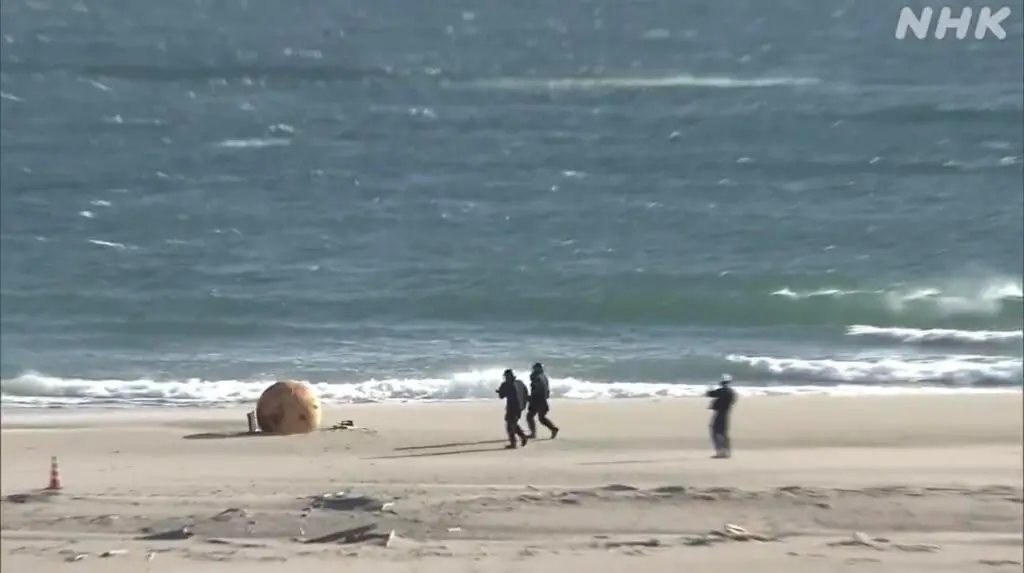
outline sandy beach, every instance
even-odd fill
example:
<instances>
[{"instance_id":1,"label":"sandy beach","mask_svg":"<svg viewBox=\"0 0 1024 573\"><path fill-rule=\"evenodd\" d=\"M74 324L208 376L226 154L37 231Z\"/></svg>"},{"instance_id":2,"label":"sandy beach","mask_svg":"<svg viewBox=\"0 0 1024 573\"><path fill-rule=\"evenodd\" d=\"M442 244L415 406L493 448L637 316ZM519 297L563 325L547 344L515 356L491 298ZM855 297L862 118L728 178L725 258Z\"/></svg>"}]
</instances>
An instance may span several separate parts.
<instances>
[{"instance_id":1,"label":"sandy beach","mask_svg":"<svg viewBox=\"0 0 1024 573\"><path fill-rule=\"evenodd\" d=\"M358 428L287 437L237 436L246 427L242 409L56 413L5 411L2 430L3 571L207 572L344 570L354 572L673 571L785 571L789 573L835 571L1020 571L1022 559L1022 395L844 397L744 397L734 414L734 458L710 459L705 400L555 401L551 417L564 429L557 440L540 439L517 451L504 451L500 403L367 404L325 409L324 428L350 418ZM372 524L382 536L353 543L310 541L337 531ZM47 483L51 456L58 456L63 488L57 495L38 492Z\"/></svg>"}]
</instances>

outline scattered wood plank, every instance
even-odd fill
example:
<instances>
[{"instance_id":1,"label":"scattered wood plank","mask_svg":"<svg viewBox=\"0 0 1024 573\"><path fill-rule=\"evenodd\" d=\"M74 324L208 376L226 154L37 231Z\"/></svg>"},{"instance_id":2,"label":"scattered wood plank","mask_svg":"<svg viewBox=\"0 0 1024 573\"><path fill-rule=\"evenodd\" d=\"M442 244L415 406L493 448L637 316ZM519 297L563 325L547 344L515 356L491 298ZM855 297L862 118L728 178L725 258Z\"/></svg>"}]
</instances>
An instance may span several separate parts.
<instances>
[{"instance_id":1,"label":"scattered wood plank","mask_svg":"<svg viewBox=\"0 0 1024 573\"><path fill-rule=\"evenodd\" d=\"M305 544L342 543L357 543L368 539L368 535L377 528L377 524L366 525L334 532L318 537L304 541Z\"/></svg>"}]
</instances>

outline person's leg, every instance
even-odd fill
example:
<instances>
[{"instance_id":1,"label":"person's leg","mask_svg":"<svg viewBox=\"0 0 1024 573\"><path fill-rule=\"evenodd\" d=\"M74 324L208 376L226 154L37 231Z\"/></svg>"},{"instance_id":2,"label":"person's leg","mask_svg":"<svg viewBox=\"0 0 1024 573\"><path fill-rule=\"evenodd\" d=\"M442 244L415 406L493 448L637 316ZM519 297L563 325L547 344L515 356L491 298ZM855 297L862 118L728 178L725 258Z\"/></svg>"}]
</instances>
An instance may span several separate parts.
<instances>
[{"instance_id":1,"label":"person's leg","mask_svg":"<svg viewBox=\"0 0 1024 573\"><path fill-rule=\"evenodd\" d=\"M536 438L536 421L535 419L538 413L536 410L530 409L527 414L526 418L527 424L529 431L529 438ZM540 417L543 424L544 417Z\"/></svg>"},{"instance_id":2,"label":"person's leg","mask_svg":"<svg viewBox=\"0 0 1024 573\"><path fill-rule=\"evenodd\" d=\"M720 435L718 429L718 417L714 416L709 427L709 432L713 447L715 449L716 455L721 453Z\"/></svg>"},{"instance_id":3,"label":"person's leg","mask_svg":"<svg viewBox=\"0 0 1024 573\"><path fill-rule=\"evenodd\" d=\"M520 426L519 421L521 417L521 413L515 417L513 421L515 432L515 434L519 437L521 446L526 446L528 439L528 437Z\"/></svg>"},{"instance_id":4,"label":"person's leg","mask_svg":"<svg viewBox=\"0 0 1024 573\"><path fill-rule=\"evenodd\" d=\"M712 439L716 452L716 456L723 457L728 454L728 445L726 437L725 417L717 413L712 420L711 429Z\"/></svg>"},{"instance_id":5,"label":"person's leg","mask_svg":"<svg viewBox=\"0 0 1024 573\"><path fill-rule=\"evenodd\" d=\"M516 439L517 435L518 423L516 418L509 414L506 414L505 420L506 432L509 443L508 448L516 448L517 444Z\"/></svg>"},{"instance_id":6,"label":"person's leg","mask_svg":"<svg viewBox=\"0 0 1024 573\"><path fill-rule=\"evenodd\" d=\"M546 409L539 412L539 420L541 423L543 425L551 431L551 436L553 440L556 437L560 429L547 417L548 410Z\"/></svg>"},{"instance_id":7,"label":"person's leg","mask_svg":"<svg viewBox=\"0 0 1024 573\"><path fill-rule=\"evenodd\" d=\"M729 420L723 415L720 432L721 436L720 440L722 445L722 448L726 456L731 456L731 442L729 434Z\"/></svg>"}]
</instances>

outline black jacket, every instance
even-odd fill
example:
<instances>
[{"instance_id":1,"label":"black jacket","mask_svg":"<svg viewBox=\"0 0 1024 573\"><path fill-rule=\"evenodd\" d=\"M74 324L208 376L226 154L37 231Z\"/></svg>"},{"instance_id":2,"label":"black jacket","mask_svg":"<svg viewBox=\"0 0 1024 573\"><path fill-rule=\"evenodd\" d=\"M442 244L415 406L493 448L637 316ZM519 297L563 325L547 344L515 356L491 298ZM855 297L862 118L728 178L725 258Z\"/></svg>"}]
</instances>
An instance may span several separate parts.
<instances>
[{"instance_id":1,"label":"black jacket","mask_svg":"<svg viewBox=\"0 0 1024 573\"><path fill-rule=\"evenodd\" d=\"M736 393L730 386L722 386L707 392L706 396L713 399L709 409L714 410L716 415L728 415L730 411L737 399Z\"/></svg>"},{"instance_id":2,"label":"black jacket","mask_svg":"<svg viewBox=\"0 0 1024 573\"><path fill-rule=\"evenodd\" d=\"M530 408L534 410L548 409L548 400L550 396L549 380L543 372L535 372L530 375L531 382L530 391Z\"/></svg>"},{"instance_id":3,"label":"black jacket","mask_svg":"<svg viewBox=\"0 0 1024 573\"><path fill-rule=\"evenodd\" d=\"M515 413L521 413L527 406L529 399L528 391L525 384L517 378L513 381L505 381L498 387L498 397L506 400L506 412Z\"/></svg>"}]
</instances>

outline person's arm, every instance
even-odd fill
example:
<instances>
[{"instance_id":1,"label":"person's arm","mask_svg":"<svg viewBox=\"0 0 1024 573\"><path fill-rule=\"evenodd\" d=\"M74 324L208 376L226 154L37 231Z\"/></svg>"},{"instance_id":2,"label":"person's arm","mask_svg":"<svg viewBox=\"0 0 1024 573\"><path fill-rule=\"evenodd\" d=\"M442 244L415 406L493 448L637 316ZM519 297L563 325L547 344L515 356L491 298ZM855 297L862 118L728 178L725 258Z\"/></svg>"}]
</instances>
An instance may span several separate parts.
<instances>
[{"instance_id":1,"label":"person's arm","mask_svg":"<svg viewBox=\"0 0 1024 573\"><path fill-rule=\"evenodd\" d=\"M713 398L721 398L724 394L724 389L720 388L715 388L717 389L710 390L706 392L706 397Z\"/></svg>"},{"instance_id":2,"label":"person's arm","mask_svg":"<svg viewBox=\"0 0 1024 573\"><path fill-rule=\"evenodd\" d=\"M508 392L508 387L507 383L503 382L496 391L499 398L507 398Z\"/></svg>"}]
</instances>

